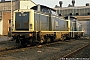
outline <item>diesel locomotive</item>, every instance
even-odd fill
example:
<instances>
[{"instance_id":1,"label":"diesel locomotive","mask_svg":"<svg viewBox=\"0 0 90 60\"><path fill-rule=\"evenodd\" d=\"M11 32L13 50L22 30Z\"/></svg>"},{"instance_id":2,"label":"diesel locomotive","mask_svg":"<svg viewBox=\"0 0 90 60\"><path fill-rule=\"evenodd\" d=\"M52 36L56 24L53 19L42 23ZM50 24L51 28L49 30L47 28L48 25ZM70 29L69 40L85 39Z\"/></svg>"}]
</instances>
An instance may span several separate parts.
<instances>
[{"instance_id":1,"label":"diesel locomotive","mask_svg":"<svg viewBox=\"0 0 90 60\"><path fill-rule=\"evenodd\" d=\"M12 30L12 36L14 40L16 40L17 43L19 43L24 46L36 44L45 43L52 42L60 40L63 40L75 38L75 39L78 38L79 38L83 35L82 26L78 21L76 18L68 17L69 18L65 17L64 18L57 15L54 9L49 8L49 9L47 12L45 9L41 11L39 11L31 9L22 9L14 11L13 17Z\"/></svg>"}]
</instances>

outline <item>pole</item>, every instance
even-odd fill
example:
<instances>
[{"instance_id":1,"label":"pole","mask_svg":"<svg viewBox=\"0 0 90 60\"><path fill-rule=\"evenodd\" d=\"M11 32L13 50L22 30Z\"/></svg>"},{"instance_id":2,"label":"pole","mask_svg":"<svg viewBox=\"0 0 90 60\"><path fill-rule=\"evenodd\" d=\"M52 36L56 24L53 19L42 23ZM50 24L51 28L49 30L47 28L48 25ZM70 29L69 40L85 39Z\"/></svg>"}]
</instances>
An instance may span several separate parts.
<instances>
[{"instance_id":1,"label":"pole","mask_svg":"<svg viewBox=\"0 0 90 60\"><path fill-rule=\"evenodd\" d=\"M11 1L11 32L10 30L11 33L11 37L12 35L12 0Z\"/></svg>"},{"instance_id":2,"label":"pole","mask_svg":"<svg viewBox=\"0 0 90 60\"><path fill-rule=\"evenodd\" d=\"M74 5L73 3L73 16L75 16L75 12ZM74 23L76 22L73 22L73 39L74 37Z\"/></svg>"},{"instance_id":3,"label":"pole","mask_svg":"<svg viewBox=\"0 0 90 60\"><path fill-rule=\"evenodd\" d=\"M6 8L5 4L5 0L4 3L4 12L5 10L5 6Z\"/></svg>"},{"instance_id":4,"label":"pole","mask_svg":"<svg viewBox=\"0 0 90 60\"><path fill-rule=\"evenodd\" d=\"M37 30L38 25L38 23L37 25L38 21L36 21L36 41L37 39L37 34L38 28Z\"/></svg>"},{"instance_id":5,"label":"pole","mask_svg":"<svg viewBox=\"0 0 90 60\"><path fill-rule=\"evenodd\" d=\"M59 8L59 15L60 13L60 6Z\"/></svg>"}]
</instances>

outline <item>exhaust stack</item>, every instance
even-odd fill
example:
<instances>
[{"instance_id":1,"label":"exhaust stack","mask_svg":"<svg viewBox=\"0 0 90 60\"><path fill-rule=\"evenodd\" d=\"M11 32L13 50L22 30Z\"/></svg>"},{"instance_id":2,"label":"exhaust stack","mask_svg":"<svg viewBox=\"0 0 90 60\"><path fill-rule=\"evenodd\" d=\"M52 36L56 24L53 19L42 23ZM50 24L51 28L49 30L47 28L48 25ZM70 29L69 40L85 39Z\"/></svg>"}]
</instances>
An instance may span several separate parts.
<instances>
[{"instance_id":1,"label":"exhaust stack","mask_svg":"<svg viewBox=\"0 0 90 60\"><path fill-rule=\"evenodd\" d=\"M63 2L61 1L59 1L60 7L62 7Z\"/></svg>"},{"instance_id":2,"label":"exhaust stack","mask_svg":"<svg viewBox=\"0 0 90 60\"><path fill-rule=\"evenodd\" d=\"M90 4L88 3L86 3L86 6L90 6Z\"/></svg>"},{"instance_id":3,"label":"exhaust stack","mask_svg":"<svg viewBox=\"0 0 90 60\"><path fill-rule=\"evenodd\" d=\"M72 0L72 5L74 8L75 4L75 0Z\"/></svg>"}]
</instances>

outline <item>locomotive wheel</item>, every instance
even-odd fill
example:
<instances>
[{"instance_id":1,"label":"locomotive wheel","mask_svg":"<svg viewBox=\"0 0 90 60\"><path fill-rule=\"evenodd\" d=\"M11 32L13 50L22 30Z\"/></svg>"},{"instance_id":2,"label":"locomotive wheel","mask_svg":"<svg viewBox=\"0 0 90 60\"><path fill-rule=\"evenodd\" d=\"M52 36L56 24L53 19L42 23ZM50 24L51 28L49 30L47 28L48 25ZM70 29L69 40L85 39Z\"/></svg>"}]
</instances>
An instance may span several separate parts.
<instances>
[{"instance_id":1,"label":"locomotive wheel","mask_svg":"<svg viewBox=\"0 0 90 60\"><path fill-rule=\"evenodd\" d=\"M51 40L48 36L46 40L47 43L51 42Z\"/></svg>"},{"instance_id":2,"label":"locomotive wheel","mask_svg":"<svg viewBox=\"0 0 90 60\"><path fill-rule=\"evenodd\" d=\"M55 41L55 38L53 37L50 38L52 43L53 42Z\"/></svg>"},{"instance_id":3,"label":"locomotive wheel","mask_svg":"<svg viewBox=\"0 0 90 60\"><path fill-rule=\"evenodd\" d=\"M33 43L33 39L29 39L29 43L32 44Z\"/></svg>"},{"instance_id":4,"label":"locomotive wheel","mask_svg":"<svg viewBox=\"0 0 90 60\"><path fill-rule=\"evenodd\" d=\"M28 41L29 43L27 44L30 44L32 46L40 45L38 44L41 42L37 41L34 37L31 37Z\"/></svg>"},{"instance_id":5,"label":"locomotive wheel","mask_svg":"<svg viewBox=\"0 0 90 60\"><path fill-rule=\"evenodd\" d=\"M39 43L41 43L41 44L45 42L45 40L43 36L41 36L41 39Z\"/></svg>"},{"instance_id":6,"label":"locomotive wheel","mask_svg":"<svg viewBox=\"0 0 90 60\"><path fill-rule=\"evenodd\" d=\"M32 45L36 45L35 40L34 42L33 38L31 38L29 39L29 43L32 47Z\"/></svg>"},{"instance_id":7,"label":"locomotive wheel","mask_svg":"<svg viewBox=\"0 0 90 60\"><path fill-rule=\"evenodd\" d=\"M20 43L20 40L18 39L16 39L16 43Z\"/></svg>"},{"instance_id":8,"label":"locomotive wheel","mask_svg":"<svg viewBox=\"0 0 90 60\"><path fill-rule=\"evenodd\" d=\"M66 38L64 35L63 38L62 36L60 40L64 41Z\"/></svg>"},{"instance_id":9,"label":"locomotive wheel","mask_svg":"<svg viewBox=\"0 0 90 60\"><path fill-rule=\"evenodd\" d=\"M60 40L63 41L64 40L61 36Z\"/></svg>"},{"instance_id":10,"label":"locomotive wheel","mask_svg":"<svg viewBox=\"0 0 90 60\"><path fill-rule=\"evenodd\" d=\"M26 47L27 45L27 44L24 40L20 40L22 41L20 42L22 47Z\"/></svg>"}]
</instances>

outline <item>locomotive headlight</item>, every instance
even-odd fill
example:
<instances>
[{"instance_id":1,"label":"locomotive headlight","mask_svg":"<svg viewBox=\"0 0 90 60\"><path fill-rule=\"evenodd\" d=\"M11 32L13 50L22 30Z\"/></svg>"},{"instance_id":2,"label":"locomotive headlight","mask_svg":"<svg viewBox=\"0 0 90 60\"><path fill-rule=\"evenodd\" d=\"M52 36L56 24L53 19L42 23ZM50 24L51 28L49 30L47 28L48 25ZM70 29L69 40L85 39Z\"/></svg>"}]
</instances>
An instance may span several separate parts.
<instances>
[{"instance_id":1,"label":"locomotive headlight","mask_svg":"<svg viewBox=\"0 0 90 60\"><path fill-rule=\"evenodd\" d=\"M33 34L29 34L29 37L33 36Z\"/></svg>"},{"instance_id":2,"label":"locomotive headlight","mask_svg":"<svg viewBox=\"0 0 90 60\"><path fill-rule=\"evenodd\" d=\"M30 24L30 29L32 29L32 24Z\"/></svg>"}]
</instances>

